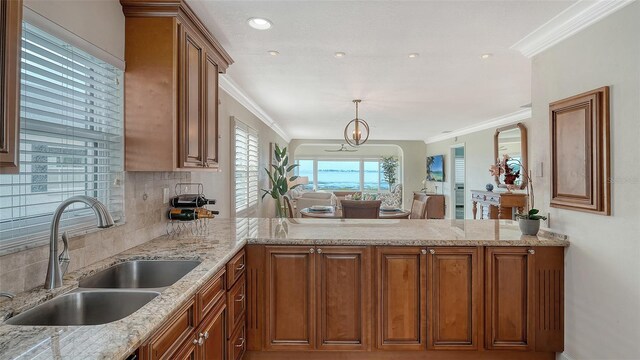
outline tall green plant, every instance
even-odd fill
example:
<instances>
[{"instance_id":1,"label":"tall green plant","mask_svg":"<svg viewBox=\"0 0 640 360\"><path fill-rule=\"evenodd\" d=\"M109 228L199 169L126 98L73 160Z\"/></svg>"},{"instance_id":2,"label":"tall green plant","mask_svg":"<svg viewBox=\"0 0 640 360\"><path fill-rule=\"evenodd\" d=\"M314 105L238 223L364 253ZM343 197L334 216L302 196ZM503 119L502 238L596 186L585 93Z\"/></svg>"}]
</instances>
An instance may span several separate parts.
<instances>
[{"instance_id":1,"label":"tall green plant","mask_svg":"<svg viewBox=\"0 0 640 360\"><path fill-rule=\"evenodd\" d=\"M275 143L274 154L274 163L272 163L270 168L264 168L269 178L271 189L262 189L263 193L262 198L263 199L268 195L274 199L276 208L276 217L286 217L282 203L282 197L290 190L301 186L301 184L297 184L289 188L289 183L295 181L299 176L294 176L288 177L289 173L299 165L293 164L289 165L289 159L286 147L281 148Z\"/></svg>"},{"instance_id":2,"label":"tall green plant","mask_svg":"<svg viewBox=\"0 0 640 360\"><path fill-rule=\"evenodd\" d=\"M392 156L382 157L381 165L383 173L384 180L388 183L390 187L397 181L396 176L398 164L398 160Z\"/></svg>"}]
</instances>

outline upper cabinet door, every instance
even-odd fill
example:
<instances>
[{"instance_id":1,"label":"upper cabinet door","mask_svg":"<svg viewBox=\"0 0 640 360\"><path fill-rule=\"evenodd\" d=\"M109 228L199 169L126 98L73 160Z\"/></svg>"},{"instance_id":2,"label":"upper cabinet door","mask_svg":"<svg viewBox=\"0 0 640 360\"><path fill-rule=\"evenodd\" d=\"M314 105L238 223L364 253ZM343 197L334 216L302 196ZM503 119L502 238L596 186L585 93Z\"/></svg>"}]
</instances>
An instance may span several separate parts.
<instances>
[{"instance_id":1,"label":"upper cabinet door","mask_svg":"<svg viewBox=\"0 0 640 360\"><path fill-rule=\"evenodd\" d=\"M285 247L266 247L265 276L265 298L266 302L265 327L265 350L313 350L315 346L315 255L315 249L311 246L287 246Z\"/></svg>"},{"instance_id":2,"label":"upper cabinet door","mask_svg":"<svg viewBox=\"0 0 640 360\"><path fill-rule=\"evenodd\" d=\"M479 292L480 287L478 273L478 249L472 248L439 247L430 249L428 257L428 279L427 283L428 295L428 348L438 350L477 349L478 328L480 319L478 310Z\"/></svg>"},{"instance_id":3,"label":"upper cabinet door","mask_svg":"<svg viewBox=\"0 0 640 360\"><path fill-rule=\"evenodd\" d=\"M317 311L318 350L366 350L368 346L370 333L370 283L371 279L370 275L371 261L368 247L317 247L317 253L316 272L317 278L316 288L318 292Z\"/></svg>"},{"instance_id":4,"label":"upper cabinet door","mask_svg":"<svg viewBox=\"0 0 640 360\"><path fill-rule=\"evenodd\" d=\"M2 28L0 34L0 152L0 174L11 174L19 172L19 99L20 77L20 57L22 18L22 0L2 0L0 4L0 24Z\"/></svg>"},{"instance_id":5,"label":"upper cabinet door","mask_svg":"<svg viewBox=\"0 0 640 360\"><path fill-rule=\"evenodd\" d=\"M531 255L528 249L523 247L486 248L486 286L485 290L486 314L485 327L486 345L487 349L533 350L534 328L533 308L534 292L534 279L533 275L534 263L534 255Z\"/></svg>"},{"instance_id":6,"label":"upper cabinet door","mask_svg":"<svg viewBox=\"0 0 640 360\"><path fill-rule=\"evenodd\" d=\"M376 328L377 348L387 350L421 350L425 348L426 321L425 312L426 284L426 249L397 247L381 247L376 249L376 301L377 321Z\"/></svg>"},{"instance_id":7,"label":"upper cabinet door","mask_svg":"<svg viewBox=\"0 0 640 360\"><path fill-rule=\"evenodd\" d=\"M205 91L204 96L205 100L204 107L204 117L205 136L204 140L205 152L205 166L210 167L218 167L218 66L210 56L206 53L205 60Z\"/></svg>"},{"instance_id":8,"label":"upper cabinet door","mask_svg":"<svg viewBox=\"0 0 640 360\"><path fill-rule=\"evenodd\" d=\"M183 88L183 94L182 110L183 117L180 121L181 132L181 155L180 157L181 167L202 167L204 162L203 149L203 99L202 94L203 64L204 52L198 38L193 35L185 27L184 38L184 67Z\"/></svg>"}]
</instances>

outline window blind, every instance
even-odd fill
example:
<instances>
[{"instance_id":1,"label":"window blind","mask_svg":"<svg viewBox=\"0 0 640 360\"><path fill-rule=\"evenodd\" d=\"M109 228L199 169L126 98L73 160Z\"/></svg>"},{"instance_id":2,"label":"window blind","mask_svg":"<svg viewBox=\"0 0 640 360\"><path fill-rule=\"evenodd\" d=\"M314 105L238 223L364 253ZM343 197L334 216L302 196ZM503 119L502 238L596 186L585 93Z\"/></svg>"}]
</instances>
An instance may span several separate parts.
<instances>
[{"instance_id":1,"label":"window blind","mask_svg":"<svg viewBox=\"0 0 640 360\"><path fill-rule=\"evenodd\" d=\"M458 183L464 183L465 181L465 158L463 157L457 157L456 155L455 160L455 182Z\"/></svg>"},{"instance_id":2,"label":"window blind","mask_svg":"<svg viewBox=\"0 0 640 360\"><path fill-rule=\"evenodd\" d=\"M22 37L20 108L20 173L15 175L0 175L0 249L6 248L48 238L52 214L61 201L76 195L85 195L97 198L107 206L116 222L123 222L123 156L122 71L88 54L25 22ZM63 217L60 229L78 231L96 227L93 211L81 204L70 206Z\"/></svg>"},{"instance_id":3,"label":"window blind","mask_svg":"<svg viewBox=\"0 0 640 360\"><path fill-rule=\"evenodd\" d=\"M240 121L236 121L235 126L235 207L237 216L250 216L255 215L258 202L258 186L259 166L258 143L258 132Z\"/></svg>"}]
</instances>

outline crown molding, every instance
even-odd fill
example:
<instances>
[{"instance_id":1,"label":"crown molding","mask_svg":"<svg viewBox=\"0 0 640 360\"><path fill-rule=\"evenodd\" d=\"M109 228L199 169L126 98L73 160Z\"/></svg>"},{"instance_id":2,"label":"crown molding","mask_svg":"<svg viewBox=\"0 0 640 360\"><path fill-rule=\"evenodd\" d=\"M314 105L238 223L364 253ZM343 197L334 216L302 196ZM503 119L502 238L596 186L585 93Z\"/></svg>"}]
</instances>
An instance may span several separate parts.
<instances>
[{"instance_id":1,"label":"crown molding","mask_svg":"<svg viewBox=\"0 0 640 360\"><path fill-rule=\"evenodd\" d=\"M488 129L495 128L511 124L531 118L532 113L531 109L523 109L518 111L471 126L463 128L444 134L434 136L426 139L425 142L428 144L452 138L476 132Z\"/></svg>"},{"instance_id":2,"label":"crown molding","mask_svg":"<svg viewBox=\"0 0 640 360\"><path fill-rule=\"evenodd\" d=\"M287 143L291 140L287 133L254 101L250 98L228 74L219 74L219 87L241 104L284 139Z\"/></svg>"},{"instance_id":3,"label":"crown molding","mask_svg":"<svg viewBox=\"0 0 640 360\"><path fill-rule=\"evenodd\" d=\"M525 56L530 58L581 31L596 22L602 19L635 1L636 0L580 0L575 3L513 45L511 49L519 51Z\"/></svg>"}]
</instances>

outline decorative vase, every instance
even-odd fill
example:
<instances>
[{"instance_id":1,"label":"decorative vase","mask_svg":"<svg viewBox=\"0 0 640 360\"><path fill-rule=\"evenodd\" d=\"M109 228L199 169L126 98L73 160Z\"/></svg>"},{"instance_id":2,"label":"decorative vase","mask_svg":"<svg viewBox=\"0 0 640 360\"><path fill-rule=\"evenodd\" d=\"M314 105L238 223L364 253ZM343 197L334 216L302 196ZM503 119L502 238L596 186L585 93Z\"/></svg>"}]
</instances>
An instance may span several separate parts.
<instances>
[{"instance_id":1,"label":"decorative vase","mask_svg":"<svg viewBox=\"0 0 640 360\"><path fill-rule=\"evenodd\" d=\"M485 188L487 188L485 189L489 192L492 192L494 188L493 184L489 183L488 183Z\"/></svg>"},{"instance_id":2,"label":"decorative vase","mask_svg":"<svg viewBox=\"0 0 640 360\"><path fill-rule=\"evenodd\" d=\"M286 218L286 213L283 204L282 197L280 196L274 199L275 207L275 218Z\"/></svg>"},{"instance_id":3,"label":"decorative vase","mask_svg":"<svg viewBox=\"0 0 640 360\"><path fill-rule=\"evenodd\" d=\"M536 236L539 230L540 226L540 220L523 219L519 219L519 226L521 231L523 235L529 235Z\"/></svg>"}]
</instances>

